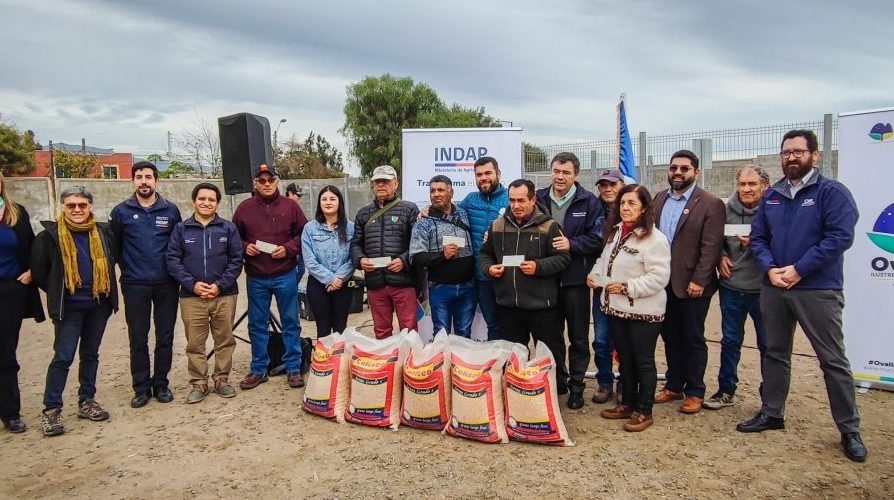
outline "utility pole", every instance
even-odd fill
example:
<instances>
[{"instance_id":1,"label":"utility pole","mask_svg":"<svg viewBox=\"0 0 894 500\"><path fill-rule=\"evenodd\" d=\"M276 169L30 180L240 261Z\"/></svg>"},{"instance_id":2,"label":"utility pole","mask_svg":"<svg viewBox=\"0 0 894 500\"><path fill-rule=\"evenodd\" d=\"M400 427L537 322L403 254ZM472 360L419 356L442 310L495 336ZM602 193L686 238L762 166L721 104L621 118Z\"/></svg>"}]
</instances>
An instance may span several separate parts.
<instances>
[{"instance_id":1,"label":"utility pole","mask_svg":"<svg viewBox=\"0 0 894 500\"><path fill-rule=\"evenodd\" d=\"M167 137L167 158L170 160L172 157L171 145L172 139L172 135L170 131L167 131L166 135Z\"/></svg>"}]
</instances>

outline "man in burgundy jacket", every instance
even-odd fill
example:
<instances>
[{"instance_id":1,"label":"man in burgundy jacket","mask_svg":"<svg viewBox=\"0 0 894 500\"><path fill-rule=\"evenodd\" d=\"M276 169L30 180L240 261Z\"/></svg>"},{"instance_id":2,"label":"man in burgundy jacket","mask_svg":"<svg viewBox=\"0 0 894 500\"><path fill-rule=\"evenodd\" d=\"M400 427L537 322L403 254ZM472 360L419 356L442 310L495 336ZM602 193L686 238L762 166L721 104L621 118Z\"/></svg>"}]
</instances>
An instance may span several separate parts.
<instances>
[{"instance_id":1,"label":"man in burgundy jacket","mask_svg":"<svg viewBox=\"0 0 894 500\"><path fill-rule=\"evenodd\" d=\"M256 195L240 203L234 214L233 221L241 237L245 255L245 269L247 277L249 334L252 350L250 372L239 384L243 390L251 389L266 381L270 360L267 349L269 338L268 325L272 296L275 296L280 316L285 353L282 360L286 368L288 385L293 388L302 387L304 383L301 373L302 354L300 340L301 332L297 308L298 293L294 270L301 253L300 238L307 219L299 205L281 195L278 189L278 179L273 170L266 165L261 165L254 179Z\"/></svg>"}]
</instances>

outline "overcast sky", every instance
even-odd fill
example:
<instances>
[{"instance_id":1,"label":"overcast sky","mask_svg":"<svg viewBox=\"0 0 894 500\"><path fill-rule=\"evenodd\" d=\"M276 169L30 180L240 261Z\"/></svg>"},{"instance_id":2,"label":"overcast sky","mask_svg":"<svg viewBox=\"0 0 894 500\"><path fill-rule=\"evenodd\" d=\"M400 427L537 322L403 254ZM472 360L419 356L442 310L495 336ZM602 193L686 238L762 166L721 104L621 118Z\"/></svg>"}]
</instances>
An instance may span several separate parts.
<instances>
[{"instance_id":1,"label":"overcast sky","mask_svg":"<svg viewBox=\"0 0 894 500\"><path fill-rule=\"evenodd\" d=\"M195 121L243 111L265 115L274 126L283 117L279 140L316 130L344 149L344 139L337 131L342 126L346 86L367 76L389 73L429 84L448 103L485 107L489 115L523 127L526 141L544 145L614 137L615 105L620 93L628 94L628 121L632 132L670 133L823 119L823 114L893 106L894 93L894 1L751 1L747 2L630 0L549 2L533 0L387 1L310 1L160 0L124 1L0 0L0 112L3 120L36 132L39 141L78 143L85 136L89 145L144 154L166 150L166 130L176 134L194 127Z\"/></svg>"}]
</instances>

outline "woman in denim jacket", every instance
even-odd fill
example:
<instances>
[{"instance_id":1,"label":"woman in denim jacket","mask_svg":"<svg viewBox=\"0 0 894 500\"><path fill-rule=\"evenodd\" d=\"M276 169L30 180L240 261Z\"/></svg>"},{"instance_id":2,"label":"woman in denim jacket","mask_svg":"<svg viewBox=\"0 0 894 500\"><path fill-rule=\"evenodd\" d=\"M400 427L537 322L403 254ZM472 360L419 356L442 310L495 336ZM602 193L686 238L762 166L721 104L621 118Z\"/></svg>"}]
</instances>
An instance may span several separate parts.
<instances>
[{"instance_id":1,"label":"woman in denim jacket","mask_svg":"<svg viewBox=\"0 0 894 500\"><path fill-rule=\"evenodd\" d=\"M350 258L350 243L354 233L354 223L348 220L345 212L343 195L337 187L329 185L322 188L318 196L315 218L304 226L302 237L302 250L305 267L309 275L307 282L307 296L316 322L318 338L327 336L331 333L344 331L353 294L346 284L353 276L354 268Z\"/></svg>"}]
</instances>

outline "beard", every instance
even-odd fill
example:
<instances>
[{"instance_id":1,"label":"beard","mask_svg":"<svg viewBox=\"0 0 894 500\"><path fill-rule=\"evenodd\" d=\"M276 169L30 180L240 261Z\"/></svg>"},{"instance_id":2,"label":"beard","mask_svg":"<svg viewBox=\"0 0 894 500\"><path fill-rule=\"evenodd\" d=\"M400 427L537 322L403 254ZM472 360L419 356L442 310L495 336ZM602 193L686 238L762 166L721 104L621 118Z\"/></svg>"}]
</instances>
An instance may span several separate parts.
<instances>
[{"instance_id":1,"label":"beard","mask_svg":"<svg viewBox=\"0 0 894 500\"><path fill-rule=\"evenodd\" d=\"M679 192L684 191L690 187L695 181L695 177L689 178L678 179L674 179L669 176L668 178L668 182L670 186L674 191Z\"/></svg>"},{"instance_id":2,"label":"beard","mask_svg":"<svg viewBox=\"0 0 894 500\"><path fill-rule=\"evenodd\" d=\"M800 159L794 159L782 165L786 177L790 180L797 180L803 178L813 167L813 158L807 154Z\"/></svg>"},{"instance_id":3,"label":"beard","mask_svg":"<svg viewBox=\"0 0 894 500\"><path fill-rule=\"evenodd\" d=\"M481 194L486 195L494 194L493 193L497 188L499 184L499 181L493 181L495 182L491 182L489 186L486 187L482 187L479 183L478 188Z\"/></svg>"},{"instance_id":4,"label":"beard","mask_svg":"<svg viewBox=\"0 0 894 500\"><path fill-rule=\"evenodd\" d=\"M156 193L154 189L150 187L147 193L144 194L141 190L142 188L136 190L137 195L144 199L148 199L153 197L152 196Z\"/></svg>"}]
</instances>

